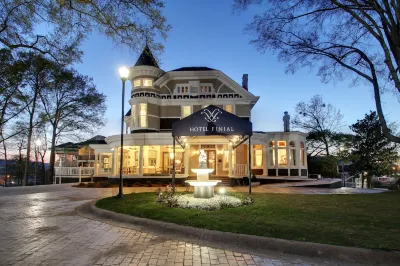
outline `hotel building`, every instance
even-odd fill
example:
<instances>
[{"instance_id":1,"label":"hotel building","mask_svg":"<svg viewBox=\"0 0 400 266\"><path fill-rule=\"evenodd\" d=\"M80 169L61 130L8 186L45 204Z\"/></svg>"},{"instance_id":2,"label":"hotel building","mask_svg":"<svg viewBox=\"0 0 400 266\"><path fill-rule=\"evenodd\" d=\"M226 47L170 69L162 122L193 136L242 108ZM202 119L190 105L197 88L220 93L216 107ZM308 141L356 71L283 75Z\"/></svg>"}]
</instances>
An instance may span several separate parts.
<instances>
[{"instance_id":1,"label":"hotel building","mask_svg":"<svg viewBox=\"0 0 400 266\"><path fill-rule=\"evenodd\" d=\"M120 134L106 137L98 136L81 143L65 143L56 147L57 157L56 177L68 178L85 177L92 174L96 178L117 178L119 174L119 164L121 153L123 153L123 162L122 171L124 180L135 183L151 179L162 179L167 182L171 178L172 166L174 155L172 151L172 124L208 106L213 105L247 121L251 121L251 112L259 97L252 94L247 84L247 75L243 75L242 86L220 71L206 67L184 67L169 71L161 70L147 45L135 65L129 68L130 72L127 84L131 92L129 101L130 109L125 115L124 147L120 148ZM251 141L252 172L258 179L307 178L307 161L305 149L306 133L286 131L278 132L254 132ZM190 169L198 167L198 159L200 148L206 151L208 167L214 169L212 175L223 181L223 185L232 184L248 174L248 140L235 148L227 137L219 136L200 136L188 138L184 148L177 144L175 156L176 182L182 182L195 176Z\"/></svg>"}]
</instances>

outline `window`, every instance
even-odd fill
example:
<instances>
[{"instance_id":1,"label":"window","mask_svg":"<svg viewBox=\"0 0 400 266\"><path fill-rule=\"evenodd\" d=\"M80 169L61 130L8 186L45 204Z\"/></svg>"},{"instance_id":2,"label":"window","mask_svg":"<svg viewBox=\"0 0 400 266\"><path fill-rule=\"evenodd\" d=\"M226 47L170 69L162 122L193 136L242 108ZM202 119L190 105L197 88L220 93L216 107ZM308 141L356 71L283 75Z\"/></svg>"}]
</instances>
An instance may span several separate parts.
<instances>
[{"instance_id":1,"label":"window","mask_svg":"<svg viewBox=\"0 0 400 266\"><path fill-rule=\"evenodd\" d=\"M140 118L140 127L145 128L147 127L147 103L140 103L140 112L139 110Z\"/></svg>"},{"instance_id":2,"label":"window","mask_svg":"<svg viewBox=\"0 0 400 266\"><path fill-rule=\"evenodd\" d=\"M262 145L254 145L253 148L253 166L258 167L264 166L263 165L263 154Z\"/></svg>"},{"instance_id":3,"label":"window","mask_svg":"<svg viewBox=\"0 0 400 266\"><path fill-rule=\"evenodd\" d=\"M137 118L136 109L136 105L132 105L131 112L132 117L133 121L133 128L137 127L138 126L137 123Z\"/></svg>"},{"instance_id":4,"label":"window","mask_svg":"<svg viewBox=\"0 0 400 266\"><path fill-rule=\"evenodd\" d=\"M134 82L134 87L138 87L141 86L141 79L135 79Z\"/></svg>"},{"instance_id":5,"label":"window","mask_svg":"<svg viewBox=\"0 0 400 266\"><path fill-rule=\"evenodd\" d=\"M295 147L295 142L294 141L290 141L289 144L290 147L293 148Z\"/></svg>"},{"instance_id":6,"label":"window","mask_svg":"<svg viewBox=\"0 0 400 266\"><path fill-rule=\"evenodd\" d=\"M300 157L301 165L304 166L305 166L305 156L304 143L302 140L300 143Z\"/></svg>"},{"instance_id":7,"label":"window","mask_svg":"<svg viewBox=\"0 0 400 266\"><path fill-rule=\"evenodd\" d=\"M278 146L279 148L284 147L286 147L286 141L278 141Z\"/></svg>"},{"instance_id":8,"label":"window","mask_svg":"<svg viewBox=\"0 0 400 266\"><path fill-rule=\"evenodd\" d=\"M191 106L182 106L181 109L181 117L182 119L190 115L191 113Z\"/></svg>"},{"instance_id":9,"label":"window","mask_svg":"<svg viewBox=\"0 0 400 266\"><path fill-rule=\"evenodd\" d=\"M148 153L148 166L156 166L157 162L157 150L149 150Z\"/></svg>"},{"instance_id":10,"label":"window","mask_svg":"<svg viewBox=\"0 0 400 266\"><path fill-rule=\"evenodd\" d=\"M273 149L269 149L269 157L268 155L269 159L269 164L270 166L274 166L276 165L275 162L276 161L275 158L275 150Z\"/></svg>"},{"instance_id":11,"label":"window","mask_svg":"<svg viewBox=\"0 0 400 266\"><path fill-rule=\"evenodd\" d=\"M287 166L288 162L287 164L287 153L286 149L278 149L278 165Z\"/></svg>"},{"instance_id":12,"label":"window","mask_svg":"<svg viewBox=\"0 0 400 266\"><path fill-rule=\"evenodd\" d=\"M200 88L200 92L203 93L211 93L212 91L212 86L210 85L201 85Z\"/></svg>"},{"instance_id":13,"label":"window","mask_svg":"<svg viewBox=\"0 0 400 266\"><path fill-rule=\"evenodd\" d=\"M228 113L233 113L233 109L232 105L226 105L224 106L225 108L224 107L225 111L230 112Z\"/></svg>"},{"instance_id":14,"label":"window","mask_svg":"<svg viewBox=\"0 0 400 266\"><path fill-rule=\"evenodd\" d=\"M290 152L290 164L291 166L295 166L296 164L296 151L295 149L291 149Z\"/></svg>"},{"instance_id":15,"label":"window","mask_svg":"<svg viewBox=\"0 0 400 266\"><path fill-rule=\"evenodd\" d=\"M151 87L152 85L153 80L151 79L143 79L143 86L147 87Z\"/></svg>"},{"instance_id":16,"label":"window","mask_svg":"<svg viewBox=\"0 0 400 266\"><path fill-rule=\"evenodd\" d=\"M177 85L176 92L179 94L188 94L189 92L189 86L187 85Z\"/></svg>"},{"instance_id":17,"label":"window","mask_svg":"<svg viewBox=\"0 0 400 266\"><path fill-rule=\"evenodd\" d=\"M269 147L275 147L275 141L270 141L269 143Z\"/></svg>"}]
</instances>

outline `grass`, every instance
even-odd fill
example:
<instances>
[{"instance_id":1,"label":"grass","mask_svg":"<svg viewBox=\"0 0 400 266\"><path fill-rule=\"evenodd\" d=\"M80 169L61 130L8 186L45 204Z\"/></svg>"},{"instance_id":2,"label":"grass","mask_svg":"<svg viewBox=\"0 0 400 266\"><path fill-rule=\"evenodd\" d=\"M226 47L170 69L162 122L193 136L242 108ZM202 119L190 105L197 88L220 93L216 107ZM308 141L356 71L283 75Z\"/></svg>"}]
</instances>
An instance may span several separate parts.
<instances>
[{"instance_id":1,"label":"grass","mask_svg":"<svg viewBox=\"0 0 400 266\"><path fill-rule=\"evenodd\" d=\"M189 209L169 208L156 203L156 193L137 193L125 195L124 199L108 198L100 200L96 203L97 207L134 216L147 218L207 229L286 239L321 243L337 245L389 250L400 250L400 192L388 192L379 194L337 195L312 195L290 194L254 194L250 196L256 201L251 205L214 211L205 211Z\"/></svg>"}]
</instances>

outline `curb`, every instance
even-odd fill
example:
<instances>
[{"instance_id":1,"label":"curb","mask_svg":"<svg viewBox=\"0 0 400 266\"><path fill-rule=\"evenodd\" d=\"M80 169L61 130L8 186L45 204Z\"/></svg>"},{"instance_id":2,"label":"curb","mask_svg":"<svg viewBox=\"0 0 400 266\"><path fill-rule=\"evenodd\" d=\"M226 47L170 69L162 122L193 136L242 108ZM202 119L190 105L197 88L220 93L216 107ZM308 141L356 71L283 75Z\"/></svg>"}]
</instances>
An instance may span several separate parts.
<instances>
[{"instance_id":1,"label":"curb","mask_svg":"<svg viewBox=\"0 0 400 266\"><path fill-rule=\"evenodd\" d=\"M207 245L222 249L227 249L245 252L263 256L268 256L271 251L288 254L324 259L329 259L343 262L372 265L400 265L400 251L388 251L330 245L317 243L288 240L250 235L231 233L179 225L171 223L142 218L122 214L98 208L94 205L96 201L91 201L77 208L77 214L83 217L103 222L117 226L129 228L134 230L151 232L159 235L177 238Z\"/></svg>"}]
</instances>

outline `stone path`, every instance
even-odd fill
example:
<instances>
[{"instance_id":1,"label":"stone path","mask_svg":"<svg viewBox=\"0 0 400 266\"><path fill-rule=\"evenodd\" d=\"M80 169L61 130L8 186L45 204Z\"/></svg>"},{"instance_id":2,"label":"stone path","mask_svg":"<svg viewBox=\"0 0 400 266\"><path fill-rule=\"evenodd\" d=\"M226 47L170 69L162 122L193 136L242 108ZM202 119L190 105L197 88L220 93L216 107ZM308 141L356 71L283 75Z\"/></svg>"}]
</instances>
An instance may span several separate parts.
<instances>
[{"instance_id":1,"label":"stone path","mask_svg":"<svg viewBox=\"0 0 400 266\"><path fill-rule=\"evenodd\" d=\"M93 199L117 194L117 189L88 189L72 188L66 184L48 186L5 188L0 188L0 265L137 265L339 265L333 262L280 254L272 252L266 257L261 257L256 255L239 253L214 247L202 246L145 232L137 231L83 218L76 215L75 208ZM136 188L126 188L125 193L141 190Z\"/></svg>"}]
</instances>

